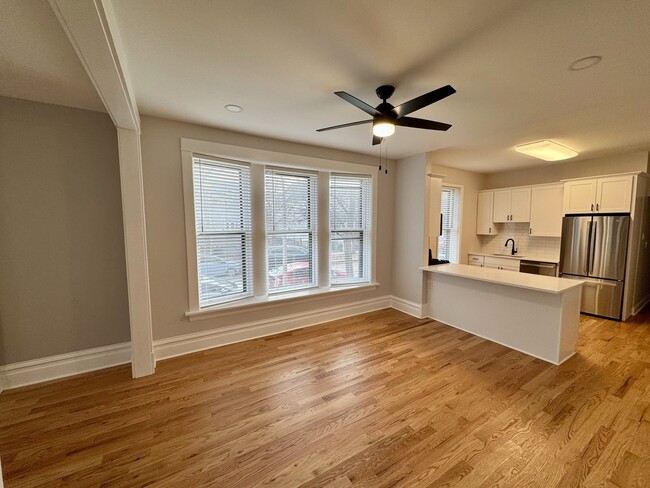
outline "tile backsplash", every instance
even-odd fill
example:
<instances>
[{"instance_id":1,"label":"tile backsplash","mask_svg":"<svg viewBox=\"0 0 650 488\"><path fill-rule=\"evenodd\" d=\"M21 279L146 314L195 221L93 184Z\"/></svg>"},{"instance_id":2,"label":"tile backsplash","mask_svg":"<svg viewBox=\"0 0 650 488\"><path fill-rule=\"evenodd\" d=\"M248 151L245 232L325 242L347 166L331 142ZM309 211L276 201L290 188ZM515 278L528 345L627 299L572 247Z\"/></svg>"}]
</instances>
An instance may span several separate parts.
<instances>
[{"instance_id":1,"label":"tile backsplash","mask_svg":"<svg viewBox=\"0 0 650 488\"><path fill-rule=\"evenodd\" d=\"M506 251L504 244L508 238L513 238L516 245L518 255L545 258L558 258L560 253L560 244L561 238L557 237L545 237L529 236L529 223L504 223L496 224L499 235L489 236L478 236L481 246L480 252L488 254L499 253ZM508 248L512 246L510 242Z\"/></svg>"}]
</instances>

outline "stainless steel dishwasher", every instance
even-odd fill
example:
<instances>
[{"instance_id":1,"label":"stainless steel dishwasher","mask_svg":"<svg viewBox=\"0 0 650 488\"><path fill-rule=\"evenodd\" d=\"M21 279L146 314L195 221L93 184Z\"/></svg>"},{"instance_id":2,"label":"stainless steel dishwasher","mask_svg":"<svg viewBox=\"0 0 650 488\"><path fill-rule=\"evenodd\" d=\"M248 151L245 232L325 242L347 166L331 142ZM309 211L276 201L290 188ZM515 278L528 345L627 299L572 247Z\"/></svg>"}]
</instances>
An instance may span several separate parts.
<instances>
[{"instance_id":1,"label":"stainless steel dishwasher","mask_svg":"<svg viewBox=\"0 0 650 488\"><path fill-rule=\"evenodd\" d=\"M532 274L542 275L549 276L557 276L557 264L537 261L532 261L522 260L520 263L520 272Z\"/></svg>"}]
</instances>

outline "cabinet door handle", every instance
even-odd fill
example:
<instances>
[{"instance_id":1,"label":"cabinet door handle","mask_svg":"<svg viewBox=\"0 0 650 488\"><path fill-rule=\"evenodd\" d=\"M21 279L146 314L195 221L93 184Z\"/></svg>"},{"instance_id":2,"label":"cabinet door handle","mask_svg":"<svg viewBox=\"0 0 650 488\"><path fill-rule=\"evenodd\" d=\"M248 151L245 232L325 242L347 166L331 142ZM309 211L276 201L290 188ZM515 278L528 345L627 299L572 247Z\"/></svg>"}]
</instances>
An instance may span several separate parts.
<instances>
[{"instance_id":1,"label":"cabinet door handle","mask_svg":"<svg viewBox=\"0 0 650 488\"><path fill-rule=\"evenodd\" d=\"M529 234L532 235L532 228L529 228Z\"/></svg>"},{"instance_id":2,"label":"cabinet door handle","mask_svg":"<svg viewBox=\"0 0 650 488\"><path fill-rule=\"evenodd\" d=\"M489 227L489 233L491 233L491 227Z\"/></svg>"},{"instance_id":3,"label":"cabinet door handle","mask_svg":"<svg viewBox=\"0 0 650 488\"><path fill-rule=\"evenodd\" d=\"M592 202L591 206L591 210L593 213L594 209L594 205Z\"/></svg>"},{"instance_id":4,"label":"cabinet door handle","mask_svg":"<svg viewBox=\"0 0 650 488\"><path fill-rule=\"evenodd\" d=\"M599 211L599 205L597 202L596 207L596 211Z\"/></svg>"}]
</instances>

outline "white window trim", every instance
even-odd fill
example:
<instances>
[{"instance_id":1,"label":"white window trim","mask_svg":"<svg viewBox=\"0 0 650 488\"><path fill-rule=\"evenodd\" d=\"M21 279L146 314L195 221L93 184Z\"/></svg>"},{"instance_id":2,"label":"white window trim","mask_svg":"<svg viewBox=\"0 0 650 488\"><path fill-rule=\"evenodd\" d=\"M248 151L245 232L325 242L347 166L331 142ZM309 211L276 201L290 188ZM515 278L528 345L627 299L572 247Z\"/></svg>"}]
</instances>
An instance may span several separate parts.
<instances>
[{"instance_id":1,"label":"white window trim","mask_svg":"<svg viewBox=\"0 0 650 488\"><path fill-rule=\"evenodd\" d=\"M181 138L181 157L185 219L188 289L188 310L185 315L192 320L219 315L225 311L252 307L261 308L289 300L314 298L321 295L374 289L380 286L376 281L378 167L352 163L224 144L185 138ZM193 159L196 155L251 164L251 171L253 230L253 296L219 304L201 309L199 305L199 299L193 177ZM319 172L318 205L318 230L319 286L307 289L267 295L266 269L264 193L259 191L260 182L263 190L263 175L265 166L279 166L283 168L313 171ZM329 219L324 217L329 213L329 173L343 173L369 175L372 179L372 235L371 278L370 283L329 285Z\"/></svg>"},{"instance_id":2,"label":"white window trim","mask_svg":"<svg viewBox=\"0 0 650 488\"><path fill-rule=\"evenodd\" d=\"M460 193L459 197L458 230L458 247L457 252L459 263L461 262L462 257L461 253L462 243L463 221L464 191L464 185L457 184L451 183L447 183L443 181L441 187L450 187L459 189Z\"/></svg>"}]
</instances>

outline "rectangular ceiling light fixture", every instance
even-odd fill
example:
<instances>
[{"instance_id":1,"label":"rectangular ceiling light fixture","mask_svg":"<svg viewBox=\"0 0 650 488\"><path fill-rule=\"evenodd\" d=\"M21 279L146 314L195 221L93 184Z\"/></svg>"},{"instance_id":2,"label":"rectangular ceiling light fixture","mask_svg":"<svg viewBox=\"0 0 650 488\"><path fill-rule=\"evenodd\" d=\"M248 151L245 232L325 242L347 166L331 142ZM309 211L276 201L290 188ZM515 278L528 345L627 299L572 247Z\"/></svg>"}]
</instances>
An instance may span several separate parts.
<instances>
[{"instance_id":1,"label":"rectangular ceiling light fixture","mask_svg":"<svg viewBox=\"0 0 650 488\"><path fill-rule=\"evenodd\" d=\"M549 140L544 140L536 142L515 146L515 150L521 153L525 154L547 161L557 161L572 158L578 155L579 153L567 147Z\"/></svg>"}]
</instances>

